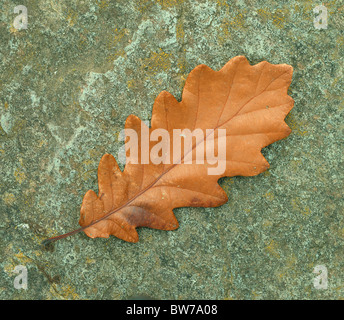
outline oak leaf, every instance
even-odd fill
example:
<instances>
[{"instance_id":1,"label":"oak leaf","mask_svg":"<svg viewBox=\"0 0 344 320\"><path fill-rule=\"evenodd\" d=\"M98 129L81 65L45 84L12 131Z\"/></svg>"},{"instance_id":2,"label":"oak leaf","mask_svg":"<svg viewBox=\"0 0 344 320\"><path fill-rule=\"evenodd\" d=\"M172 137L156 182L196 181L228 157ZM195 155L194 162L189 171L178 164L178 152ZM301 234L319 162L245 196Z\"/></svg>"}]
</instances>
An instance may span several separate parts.
<instances>
[{"instance_id":1,"label":"oak leaf","mask_svg":"<svg viewBox=\"0 0 344 320\"><path fill-rule=\"evenodd\" d=\"M164 230L172 230L178 228L178 222L173 212L174 207L214 207L222 205L228 201L227 195L217 182L220 177L253 176L268 170L269 165L261 152L262 148L289 135L291 130L283 120L293 106L294 102L287 92L292 76L293 68L285 64L274 65L264 61L252 66L244 56L237 56L229 61L220 71L215 71L205 65L199 65L190 73L186 81L180 103L169 93L164 91L159 94L154 103L150 128L136 116L131 115L126 119L125 130L132 129L137 133L138 141L137 156L140 161L134 163L127 154L127 162L122 173L113 155L107 154L103 155L98 168L98 196L92 189L86 193L82 203L79 223L81 228L60 236L48 239L46 243L83 231L91 238L115 236L125 241L138 242L137 227L147 227ZM214 134L214 155L202 163L195 163L197 146L201 143L195 139L180 152L180 159L169 163L153 163L150 158L148 163L143 163L142 158L158 147L160 158L164 158L163 153L171 155L173 151L173 145L158 139L148 142L148 149L143 149L144 140L143 131L151 133L157 129L165 130L172 136L175 131L189 129L192 133L196 128L204 131L202 144L210 134ZM219 129L225 129L225 154L214 164L215 154L219 155L221 150ZM225 164L225 170L216 174L209 174L209 169L220 165ZM185 163L184 158L192 155L192 164ZM203 153L209 149L207 143Z\"/></svg>"}]
</instances>

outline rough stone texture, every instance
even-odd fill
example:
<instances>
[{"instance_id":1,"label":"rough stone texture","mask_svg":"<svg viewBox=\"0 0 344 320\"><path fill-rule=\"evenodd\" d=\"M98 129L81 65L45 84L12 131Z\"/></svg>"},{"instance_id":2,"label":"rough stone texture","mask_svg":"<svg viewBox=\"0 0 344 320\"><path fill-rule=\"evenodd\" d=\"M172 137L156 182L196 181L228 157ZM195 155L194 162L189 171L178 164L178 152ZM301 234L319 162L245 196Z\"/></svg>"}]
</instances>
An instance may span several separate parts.
<instances>
[{"instance_id":1,"label":"rough stone texture","mask_svg":"<svg viewBox=\"0 0 344 320\"><path fill-rule=\"evenodd\" d=\"M343 108L344 5L340 0L323 3L328 9L328 29L315 30L313 9L319 1L275 1L239 0L235 1L157 0L21 1L28 9L28 29L19 31L14 28L14 1L2 0L0 6L0 202L1 254L0 299L123 299L140 294L162 299L339 299L344 297L343 138ZM160 91L167 90L180 99L186 76L196 65L204 63L218 71L231 57L244 54L252 64L265 60L271 63L288 63L295 68L290 94L295 100L295 107L285 120L294 131L289 137L265 148L262 152L272 166L267 172L255 177L223 178L220 183L229 195L229 203L217 208L185 208L174 210L181 226L178 230L170 232L139 228L140 243L126 243L114 237L107 239L91 239L82 233L60 241L47 248L41 246L42 239L77 229L82 197L88 189L97 190L96 170L101 156L107 152L116 156L121 145L118 136L127 116L132 113L146 120L150 119L153 101ZM330 282L327 290L316 290L313 285L315 265L326 265ZM28 268L28 290L15 290L13 269L18 264Z\"/></svg>"}]
</instances>

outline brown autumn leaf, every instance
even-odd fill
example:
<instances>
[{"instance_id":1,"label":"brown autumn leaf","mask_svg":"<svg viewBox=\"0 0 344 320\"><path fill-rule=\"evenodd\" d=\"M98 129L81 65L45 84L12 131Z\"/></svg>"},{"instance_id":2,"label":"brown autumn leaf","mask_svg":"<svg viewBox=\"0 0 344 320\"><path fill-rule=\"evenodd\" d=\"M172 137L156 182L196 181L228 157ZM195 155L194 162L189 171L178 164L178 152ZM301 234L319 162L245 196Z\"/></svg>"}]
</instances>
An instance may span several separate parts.
<instances>
[{"instance_id":1,"label":"brown autumn leaf","mask_svg":"<svg viewBox=\"0 0 344 320\"><path fill-rule=\"evenodd\" d=\"M293 68L285 64L274 65L264 61L252 66L244 56L237 56L229 61L220 71L215 71L205 65L199 65L190 73L186 81L182 96L182 101L178 102L171 94L165 91L161 92L154 103L150 129L137 116L129 115L124 126L127 131L134 130L138 137L138 148L127 152L127 163L122 173L113 155L107 154L103 155L98 168L98 196L92 189L86 193L82 203L79 223L81 228L60 236L48 239L46 243L83 231L91 238L101 237L106 238L112 235L129 242L137 242L139 238L135 227L147 227L164 230L172 230L178 228L178 222L173 212L174 207L217 207L227 202L227 195L217 182L220 177L253 176L268 170L269 164L261 153L261 149L274 142L288 136L291 131L284 121L285 117L292 108L295 101L286 93L291 82ZM188 131L182 129L188 129L193 133L196 128L202 132L200 141L195 138L177 152L174 133L181 139ZM170 140L151 135L155 129L169 133ZM134 138L127 136L126 145L135 142ZM200 155L206 160L202 162L196 162ZM225 129L225 135L221 137L219 129ZM168 158L171 162L158 163ZM214 152L208 156L208 152L212 147ZM204 145L199 154L197 147ZM138 163L131 157L137 155ZM214 138L213 144L206 139ZM147 140L147 132L152 141ZM222 166L223 171L215 171ZM175 158L171 161L172 153Z\"/></svg>"}]
</instances>

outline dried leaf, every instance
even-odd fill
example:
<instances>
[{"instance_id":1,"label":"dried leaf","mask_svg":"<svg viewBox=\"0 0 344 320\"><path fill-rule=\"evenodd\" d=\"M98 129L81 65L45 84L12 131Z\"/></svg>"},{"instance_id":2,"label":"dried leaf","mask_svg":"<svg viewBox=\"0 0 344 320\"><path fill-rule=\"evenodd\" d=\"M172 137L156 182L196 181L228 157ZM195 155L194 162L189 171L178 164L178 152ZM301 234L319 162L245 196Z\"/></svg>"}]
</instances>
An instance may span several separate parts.
<instances>
[{"instance_id":1,"label":"dried leaf","mask_svg":"<svg viewBox=\"0 0 344 320\"><path fill-rule=\"evenodd\" d=\"M49 242L83 231L91 238L101 237L106 238L112 235L129 242L138 242L136 227L147 227L164 230L172 230L178 228L178 223L172 209L180 207L217 207L227 202L227 195L217 182L220 177L247 176L254 176L268 169L269 165L261 153L262 148L289 135L291 131L284 121L285 117L292 108L294 101L287 93L292 77L292 67L285 64L273 65L265 61L253 66L241 55L230 60L218 73L205 65L199 65L191 72L186 81L182 96L182 101L178 102L171 94L165 91L161 92L154 102L151 124L151 128L134 115L128 117L125 124L126 131L134 130L138 137L137 155L130 149L124 171L122 173L113 155L105 154L101 159L98 170L99 195L90 189L85 195L81 207L80 228L64 235L48 239ZM202 131L201 140L194 139L178 152L176 146L174 134L185 137L185 128L194 133L196 128ZM156 141L151 137L155 129L169 133L170 140L155 136ZM127 136L127 145L136 139ZM203 155L204 163L195 163ZM225 129L225 136L221 136L219 129ZM213 146L207 139L214 136ZM197 153L200 145L204 145L204 149ZM135 154L139 160L135 164ZM207 153L213 147L213 153ZM143 161L148 157L148 164ZM151 141L147 139L147 131Z\"/></svg>"}]
</instances>

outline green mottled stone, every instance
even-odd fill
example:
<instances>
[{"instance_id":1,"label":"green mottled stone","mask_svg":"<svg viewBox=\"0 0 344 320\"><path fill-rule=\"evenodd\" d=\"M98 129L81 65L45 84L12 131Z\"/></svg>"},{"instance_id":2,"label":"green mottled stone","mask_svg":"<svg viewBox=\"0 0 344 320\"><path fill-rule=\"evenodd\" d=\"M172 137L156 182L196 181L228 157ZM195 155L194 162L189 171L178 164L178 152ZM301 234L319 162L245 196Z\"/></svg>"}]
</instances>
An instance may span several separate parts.
<instances>
[{"instance_id":1,"label":"green mottled stone","mask_svg":"<svg viewBox=\"0 0 344 320\"><path fill-rule=\"evenodd\" d=\"M123 299L140 295L163 299L344 299L344 284L343 147L344 143L343 124L344 109L343 94L344 19L343 6L340 1L326 2L328 10L328 29L315 30L313 9L319 1L279 1L171 0L117 1L103 0L19 1L28 8L28 29L19 31L14 28L14 1L2 0L0 4L0 136L0 299ZM170 232L139 228L140 243L134 244L124 242L114 237L107 239L91 239L82 233L60 241L47 248L40 246L42 240L77 228L82 197L88 189L97 190L97 166L102 155L107 152L116 156L121 145L118 136L127 116L132 113L144 120L150 120L153 101L160 91L167 90L180 99L186 76L196 65L204 63L217 71L229 60L236 55L245 55L252 64L265 60L271 63L287 63L294 67L293 80L289 91L296 103L286 121L293 131L290 136L267 147L262 151L272 167L260 176L221 179L221 184L230 197L228 203L218 208L185 208L174 210L181 226L178 230ZM15 275L12 271L17 264L27 266L29 278L27 290L16 290L13 285ZM329 277L328 290L316 290L313 285L315 265L326 265Z\"/></svg>"}]
</instances>

